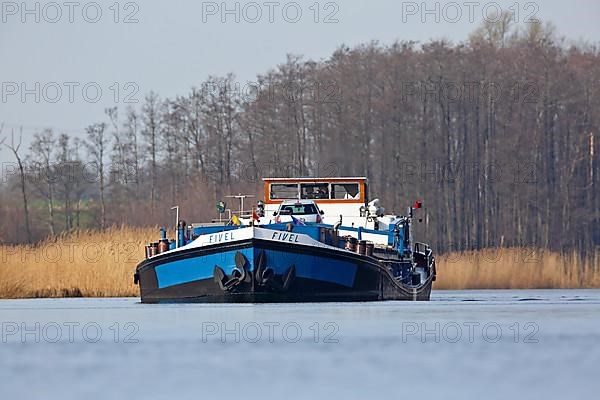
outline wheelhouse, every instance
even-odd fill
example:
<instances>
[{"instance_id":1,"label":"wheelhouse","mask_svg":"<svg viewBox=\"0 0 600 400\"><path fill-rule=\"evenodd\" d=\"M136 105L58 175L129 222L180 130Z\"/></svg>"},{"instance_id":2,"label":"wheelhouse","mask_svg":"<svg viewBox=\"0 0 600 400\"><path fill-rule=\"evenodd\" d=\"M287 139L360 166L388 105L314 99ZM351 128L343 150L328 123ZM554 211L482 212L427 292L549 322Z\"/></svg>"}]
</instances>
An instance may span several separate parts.
<instances>
[{"instance_id":1,"label":"wheelhouse","mask_svg":"<svg viewBox=\"0 0 600 400\"><path fill-rule=\"evenodd\" d=\"M321 204L334 203L344 204L351 203L357 203L364 204L366 199L366 183L367 179L363 177L357 177L353 178L268 178L264 179L265 185L265 204L278 204L286 200L302 200L309 199Z\"/></svg>"},{"instance_id":2,"label":"wheelhouse","mask_svg":"<svg viewBox=\"0 0 600 400\"><path fill-rule=\"evenodd\" d=\"M361 216L361 207L365 206L368 200L367 185L367 177L338 177L334 178L264 178L264 188L265 210L270 213L276 211L282 202L292 200L313 200L324 213L323 222L333 224L339 220L341 215L347 225L364 225L365 221Z\"/></svg>"}]
</instances>

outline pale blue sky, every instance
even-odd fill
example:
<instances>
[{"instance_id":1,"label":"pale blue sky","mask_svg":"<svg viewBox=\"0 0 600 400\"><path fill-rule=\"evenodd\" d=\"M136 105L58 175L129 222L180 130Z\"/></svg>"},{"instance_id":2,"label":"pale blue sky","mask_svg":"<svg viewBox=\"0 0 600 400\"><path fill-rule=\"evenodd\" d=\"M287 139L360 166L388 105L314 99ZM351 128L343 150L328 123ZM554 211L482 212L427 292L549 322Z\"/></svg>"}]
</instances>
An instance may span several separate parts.
<instances>
[{"instance_id":1,"label":"pale blue sky","mask_svg":"<svg viewBox=\"0 0 600 400\"><path fill-rule=\"evenodd\" d=\"M296 9L289 5L284 19L283 6L289 1L284 1L273 7L273 22L269 21L269 7L261 0L257 1L264 15L257 23L245 20L256 16L256 10L240 1L240 22L236 23L234 14L228 15L225 24L221 20L221 14L203 16L203 10L212 11L215 3L196 1L139 1L130 5L127 1L119 2L118 24L114 22L116 0L98 1L103 15L98 23L88 22L83 18L94 19L96 8L84 1L73 7L73 23L69 21L69 8L59 1L62 16L58 17L54 6L44 6L47 2L39 2L39 12L35 11L35 1L26 2L33 14L24 13L19 2L2 2L0 21L0 74L3 86L0 98L0 122L5 121L5 134L13 127L24 125L26 138L31 137L36 128L49 127L77 134L89 123L103 119L103 108L115 105L116 83L119 88L117 104L124 109L125 96L139 90L132 98L142 100L145 93L152 89L164 96L184 94L211 74L222 75L232 71L243 83L285 60L286 53L302 54L313 59L327 58L339 44L353 45L374 40L390 43L397 39L423 41L435 38L446 38L456 42L461 41L481 22L484 11L492 12L494 8L484 8L488 0L472 6L474 17L470 22L469 9L462 0L444 8L450 2L438 2L440 21L436 22L436 13L421 16L421 2L405 2L389 0L320 2L297 0L303 15L298 23L286 21L294 18ZM600 3L596 0L580 0L568 1L551 0L537 2L495 1L504 9L518 9L520 22L531 13L544 20L553 21L560 33L572 41L582 39L598 43L600 36ZM82 87L87 83L96 83L103 91L98 103L90 103L83 98ZM22 83L40 94L39 104L31 93L22 101ZM72 103L65 82L75 82ZM62 94L56 103L48 102L58 96L53 81L60 86ZM338 23L325 23L324 18L331 13ZM132 14L137 23L122 23L126 16ZM88 97L95 98L95 84L88 87ZM435 1L427 1L427 9L435 10ZM10 159L5 149L0 154L0 160ZM315 2L319 9L319 22L315 22ZM457 18L455 5L459 5L463 16ZM459 19L455 22L444 21L444 16ZM234 1L227 1L228 7L234 9Z\"/></svg>"}]
</instances>

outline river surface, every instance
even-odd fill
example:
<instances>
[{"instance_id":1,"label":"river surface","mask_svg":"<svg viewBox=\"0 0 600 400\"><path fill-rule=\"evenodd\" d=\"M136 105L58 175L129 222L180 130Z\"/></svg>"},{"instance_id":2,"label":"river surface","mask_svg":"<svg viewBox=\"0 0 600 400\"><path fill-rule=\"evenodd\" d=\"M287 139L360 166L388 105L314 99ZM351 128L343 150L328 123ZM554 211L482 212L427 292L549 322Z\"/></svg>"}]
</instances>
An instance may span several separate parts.
<instances>
[{"instance_id":1,"label":"river surface","mask_svg":"<svg viewBox=\"0 0 600 400\"><path fill-rule=\"evenodd\" d=\"M530 399L555 399L596 398L600 392L600 290L529 290L525 291L433 291L431 302L334 303L266 305L141 305L138 299L46 299L0 301L0 399L76 399L81 400L138 398L167 399L275 398L284 399L385 399L411 397L427 398Z\"/></svg>"}]
</instances>

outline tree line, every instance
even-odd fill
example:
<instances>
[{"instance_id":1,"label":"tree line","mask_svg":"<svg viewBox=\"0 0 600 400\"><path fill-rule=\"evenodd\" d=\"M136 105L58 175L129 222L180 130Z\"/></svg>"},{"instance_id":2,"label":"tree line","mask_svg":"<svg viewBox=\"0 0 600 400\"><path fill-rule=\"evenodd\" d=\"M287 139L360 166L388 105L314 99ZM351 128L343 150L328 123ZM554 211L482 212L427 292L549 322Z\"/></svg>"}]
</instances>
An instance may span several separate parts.
<instances>
[{"instance_id":1,"label":"tree line","mask_svg":"<svg viewBox=\"0 0 600 400\"><path fill-rule=\"evenodd\" d=\"M255 82L238 83L234 75L212 76L186 94L167 99L150 92L139 107L106 109L106 120L91 124L82 138L49 129L38 132L27 152L19 147L19 133L4 130L0 138L16 160L1 185L0 239L10 242L30 242L75 229L106 227L115 224L172 224L171 206L179 204L187 221L215 218L214 204L228 194L241 192L262 195L262 176L368 176L371 198L378 197L386 209L400 213L416 199L422 199L425 207L418 231L438 252L504 246L531 246L562 250L576 250L583 254L597 251L600 240L598 172L598 130L600 123L600 54L597 46L586 43L573 44L559 38L550 24L532 23L523 27L511 25L510 14L495 22L486 22L464 42L455 44L440 39L422 44L402 40L389 45L373 42L353 47L341 46L327 59L318 62L289 54L285 62L257 77Z\"/></svg>"}]
</instances>

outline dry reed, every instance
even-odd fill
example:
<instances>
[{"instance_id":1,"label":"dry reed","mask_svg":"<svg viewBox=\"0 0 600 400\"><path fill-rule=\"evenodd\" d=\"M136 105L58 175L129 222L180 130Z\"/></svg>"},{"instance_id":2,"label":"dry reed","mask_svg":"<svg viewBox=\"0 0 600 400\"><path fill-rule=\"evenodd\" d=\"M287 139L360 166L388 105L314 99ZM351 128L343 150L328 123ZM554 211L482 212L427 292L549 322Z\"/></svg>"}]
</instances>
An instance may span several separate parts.
<instances>
[{"instance_id":1,"label":"dry reed","mask_svg":"<svg viewBox=\"0 0 600 400\"><path fill-rule=\"evenodd\" d=\"M546 250L525 248L501 248L499 249L485 249L477 251L454 253L438 256L436 260L438 275L434 288L439 289L525 289L558 288L600 288L600 254L596 253L593 257L583 258L574 252L566 255Z\"/></svg>"},{"instance_id":2,"label":"dry reed","mask_svg":"<svg viewBox=\"0 0 600 400\"><path fill-rule=\"evenodd\" d=\"M144 244L158 237L157 228L114 227L103 232L91 231L82 231L49 239L34 246L16 246L0 245L0 298L69 297L117 297L136 296L140 293L132 281L136 264L144 257ZM437 256L438 279L434 285L434 289L472 289L577 288L600 287L600 255L585 260L575 254L563 255L545 250L515 248L490 249Z\"/></svg>"},{"instance_id":3,"label":"dry reed","mask_svg":"<svg viewBox=\"0 0 600 400\"><path fill-rule=\"evenodd\" d=\"M102 232L94 231L81 231L49 239L34 246L0 246L0 298L61 297L114 297L139 295L139 289L133 283L133 275L136 265L144 256L144 244L158 236L157 228L145 228L115 227Z\"/></svg>"}]
</instances>

